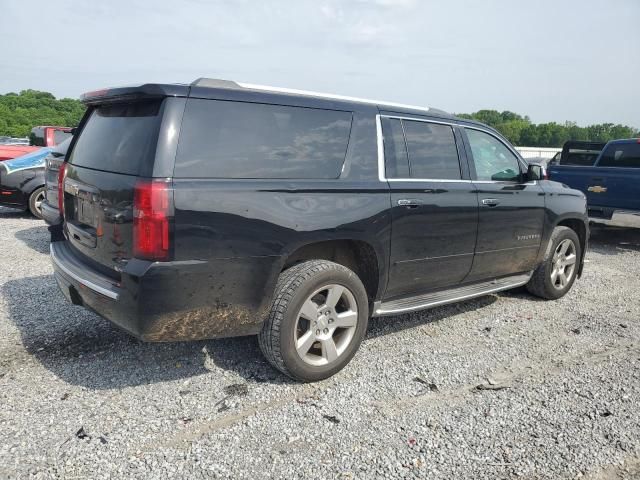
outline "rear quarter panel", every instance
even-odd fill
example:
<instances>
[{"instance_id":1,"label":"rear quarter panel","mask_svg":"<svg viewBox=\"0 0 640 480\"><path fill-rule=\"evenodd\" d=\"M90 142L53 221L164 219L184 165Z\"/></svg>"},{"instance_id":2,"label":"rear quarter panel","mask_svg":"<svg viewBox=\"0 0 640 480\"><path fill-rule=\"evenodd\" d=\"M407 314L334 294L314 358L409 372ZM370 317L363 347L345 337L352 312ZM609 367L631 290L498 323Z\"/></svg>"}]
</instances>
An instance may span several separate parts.
<instances>
[{"instance_id":1,"label":"rear quarter panel","mask_svg":"<svg viewBox=\"0 0 640 480\"><path fill-rule=\"evenodd\" d=\"M234 296L231 300L255 312L262 312L270 304L278 276L289 254L308 244L330 240L362 240L370 244L378 255L378 268L382 279L386 279L391 222L390 213L390 196L387 183L378 180L375 114L375 110L365 113L355 112L348 150L340 178L335 180L260 180L174 179L175 229L175 261L203 261L209 264L207 276L199 286L194 286L193 295L197 297L209 295L207 302L228 302L229 291ZM381 280L379 289L385 288L386 280Z\"/></svg>"}]
</instances>

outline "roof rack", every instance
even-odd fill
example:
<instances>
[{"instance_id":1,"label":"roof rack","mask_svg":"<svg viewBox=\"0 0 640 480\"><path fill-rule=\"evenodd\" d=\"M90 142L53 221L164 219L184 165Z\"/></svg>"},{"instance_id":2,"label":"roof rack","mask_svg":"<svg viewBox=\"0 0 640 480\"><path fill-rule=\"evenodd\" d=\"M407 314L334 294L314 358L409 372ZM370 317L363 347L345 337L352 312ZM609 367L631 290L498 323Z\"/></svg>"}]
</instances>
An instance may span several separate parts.
<instances>
[{"instance_id":1,"label":"roof rack","mask_svg":"<svg viewBox=\"0 0 640 480\"><path fill-rule=\"evenodd\" d=\"M376 100L354 97L310 91L245 83L231 81L220 79L198 78L190 85L211 88L241 89L258 90L279 93L308 96L320 98L373 104L388 107L394 107L424 111L433 111L446 113L439 110L434 110L427 107L417 106Z\"/></svg>"}]
</instances>

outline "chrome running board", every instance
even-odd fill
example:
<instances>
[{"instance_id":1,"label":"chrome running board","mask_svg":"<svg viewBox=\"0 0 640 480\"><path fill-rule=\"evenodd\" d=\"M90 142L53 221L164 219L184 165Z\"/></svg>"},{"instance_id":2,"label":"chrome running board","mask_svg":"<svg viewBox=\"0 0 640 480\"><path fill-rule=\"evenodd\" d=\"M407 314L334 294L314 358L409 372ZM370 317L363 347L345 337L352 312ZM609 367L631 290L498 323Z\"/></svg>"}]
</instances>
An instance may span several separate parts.
<instances>
[{"instance_id":1,"label":"chrome running board","mask_svg":"<svg viewBox=\"0 0 640 480\"><path fill-rule=\"evenodd\" d=\"M528 273L495 279L491 281L473 284L416 296L383 302L375 302L373 316L382 316L391 315L415 311L446 304L453 303L521 286L527 283L532 276L532 272Z\"/></svg>"}]
</instances>

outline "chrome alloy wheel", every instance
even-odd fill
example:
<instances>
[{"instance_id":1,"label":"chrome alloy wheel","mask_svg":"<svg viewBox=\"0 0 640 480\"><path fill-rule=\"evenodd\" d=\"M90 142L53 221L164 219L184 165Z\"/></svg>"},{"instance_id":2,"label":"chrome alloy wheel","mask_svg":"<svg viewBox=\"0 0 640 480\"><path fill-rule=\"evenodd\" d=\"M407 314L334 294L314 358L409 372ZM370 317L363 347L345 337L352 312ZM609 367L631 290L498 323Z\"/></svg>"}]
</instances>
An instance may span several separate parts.
<instances>
[{"instance_id":1,"label":"chrome alloy wheel","mask_svg":"<svg viewBox=\"0 0 640 480\"><path fill-rule=\"evenodd\" d=\"M563 289L571 280L575 272L575 268L577 259L576 251L576 247L574 243L571 239L565 239L559 243L554 253L552 260L551 282L554 287L559 290Z\"/></svg>"},{"instance_id":2,"label":"chrome alloy wheel","mask_svg":"<svg viewBox=\"0 0 640 480\"><path fill-rule=\"evenodd\" d=\"M294 331L294 343L297 353L305 363L315 366L323 366L333 363L346 351L354 336L358 320L358 311L355 298L351 291L342 285L331 284L319 288L307 298L298 314Z\"/></svg>"},{"instance_id":3,"label":"chrome alloy wheel","mask_svg":"<svg viewBox=\"0 0 640 480\"><path fill-rule=\"evenodd\" d=\"M37 194L34 200L34 206L37 212L41 214L41 210L42 204L45 198L45 191L43 190Z\"/></svg>"}]
</instances>

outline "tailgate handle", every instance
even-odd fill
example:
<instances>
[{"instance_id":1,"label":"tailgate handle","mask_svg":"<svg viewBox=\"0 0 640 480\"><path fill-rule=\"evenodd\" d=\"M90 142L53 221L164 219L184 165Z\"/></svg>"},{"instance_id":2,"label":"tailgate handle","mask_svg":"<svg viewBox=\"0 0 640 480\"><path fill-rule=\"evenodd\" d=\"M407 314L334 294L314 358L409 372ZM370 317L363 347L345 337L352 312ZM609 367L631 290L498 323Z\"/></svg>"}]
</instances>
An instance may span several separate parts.
<instances>
[{"instance_id":1,"label":"tailgate handle","mask_svg":"<svg viewBox=\"0 0 640 480\"><path fill-rule=\"evenodd\" d=\"M71 223L67 223L67 228L72 238L80 243L85 246L92 248L96 248L97 244L97 240L96 236L76 226Z\"/></svg>"}]
</instances>

